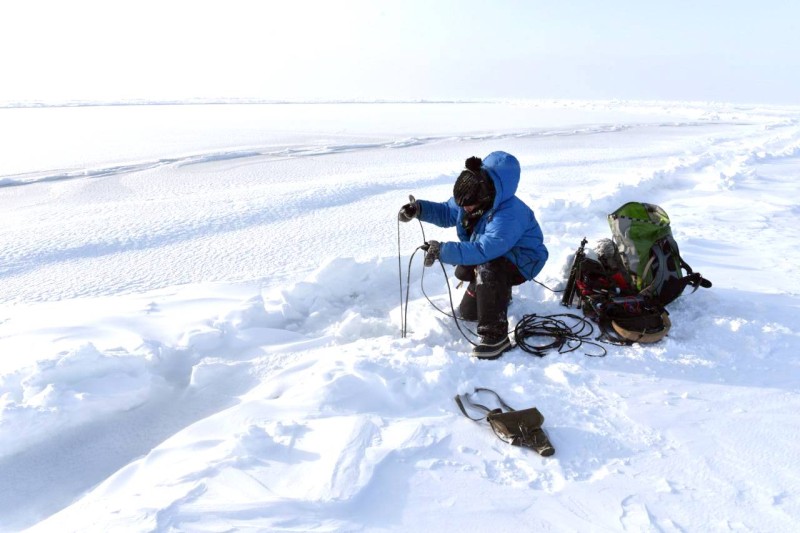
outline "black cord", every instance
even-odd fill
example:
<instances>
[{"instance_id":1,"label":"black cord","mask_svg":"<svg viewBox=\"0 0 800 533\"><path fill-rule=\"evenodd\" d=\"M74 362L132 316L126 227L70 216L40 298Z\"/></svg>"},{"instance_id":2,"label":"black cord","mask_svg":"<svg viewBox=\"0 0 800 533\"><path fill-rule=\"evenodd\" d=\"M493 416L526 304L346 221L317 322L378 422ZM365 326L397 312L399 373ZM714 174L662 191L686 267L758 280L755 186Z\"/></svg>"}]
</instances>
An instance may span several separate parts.
<instances>
[{"instance_id":1,"label":"black cord","mask_svg":"<svg viewBox=\"0 0 800 533\"><path fill-rule=\"evenodd\" d=\"M407 320L408 306L410 287L410 271L413 258L416 253L422 246L416 248L409 260L409 265L407 271L406 294L404 303L403 292L402 272L401 249L400 224L400 220L398 217L397 224L398 261L399 280L400 286L401 338L405 338L407 334ZM421 220L418 220L423 237L423 242L426 242L424 229ZM413 196L409 196L412 203L414 200Z\"/></svg>"},{"instance_id":2,"label":"black cord","mask_svg":"<svg viewBox=\"0 0 800 533\"><path fill-rule=\"evenodd\" d=\"M410 257L407 271L406 290L405 299L403 294L400 231L400 221L398 220L397 234L398 236L398 263L400 283L401 317L401 338L406 338L407 334L408 321L407 317L410 297L410 277L411 267L415 255L420 249L424 249L427 243L423 226L421 220L418 219L423 237L424 244L417 247ZM450 314L436 306L424 290L424 282L425 266L423 268L420 280L420 284L422 292L428 302L439 312L455 321L457 328L466 341L475 346L480 345L472 341L465 333L456 314L453 301L452 290L444 264L439 261L448 290L449 301L452 314ZM471 334L477 337L477 333L473 332L469 328L463 327Z\"/></svg>"},{"instance_id":3,"label":"black cord","mask_svg":"<svg viewBox=\"0 0 800 533\"><path fill-rule=\"evenodd\" d=\"M546 289L554 293L560 293L565 292L565 289L556 290L551 288L535 279L531 281L533 281L541 286Z\"/></svg>"},{"instance_id":4,"label":"black cord","mask_svg":"<svg viewBox=\"0 0 800 533\"><path fill-rule=\"evenodd\" d=\"M399 274L400 294L400 306L401 336L403 338L405 338L405 320L403 312L403 291L402 272L401 249L400 226L400 220L398 216L397 225L397 236L398 258L398 270Z\"/></svg>"},{"instance_id":5,"label":"black cord","mask_svg":"<svg viewBox=\"0 0 800 533\"><path fill-rule=\"evenodd\" d=\"M458 318L455 309L452 291L449 280L444 264L439 261L448 290L448 294L451 311L451 314L444 310L439 308L430 298L425 291L424 284L424 279L425 269L423 269L420 282L422 292L426 299L434 309L445 316L454 320L458 328L466 340L475 346L478 346L468 338L461 329L460 322L464 322L464 320ZM478 334L464 325L464 329L474 337L478 337Z\"/></svg>"},{"instance_id":6,"label":"black cord","mask_svg":"<svg viewBox=\"0 0 800 533\"><path fill-rule=\"evenodd\" d=\"M476 347L480 344L472 341L463 331L460 322L462 321L457 318L453 301L452 291L446 271L443 263L439 261L446 283L448 290L449 301L451 309L452 315L448 315L440 310L444 314L454 319L457 328L467 342ZM476 337L478 335L467 328L464 328ZM438 311L438 308L428 299L428 300Z\"/></svg>"},{"instance_id":7,"label":"black cord","mask_svg":"<svg viewBox=\"0 0 800 533\"><path fill-rule=\"evenodd\" d=\"M561 353L568 353L576 350L584 344L588 344L599 348L600 353L585 353L591 357L604 357L608 351L598 342L590 339L594 333L594 327L590 321L584 317L569 313L544 316L534 314L524 315L514 328L514 334L516 345L526 352L539 357L544 357L548 351L554 349ZM528 340L535 337L553 338L552 342L541 344L533 344ZM575 325L570 325L560 318L568 318L576 321Z\"/></svg>"}]
</instances>

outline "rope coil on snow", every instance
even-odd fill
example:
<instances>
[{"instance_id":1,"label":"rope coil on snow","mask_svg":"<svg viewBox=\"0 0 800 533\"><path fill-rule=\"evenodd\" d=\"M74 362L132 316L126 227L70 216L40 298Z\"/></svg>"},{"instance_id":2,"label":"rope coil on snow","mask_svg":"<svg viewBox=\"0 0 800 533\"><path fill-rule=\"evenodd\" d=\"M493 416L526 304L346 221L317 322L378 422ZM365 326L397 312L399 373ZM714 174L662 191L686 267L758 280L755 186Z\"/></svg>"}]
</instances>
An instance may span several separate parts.
<instances>
[{"instance_id":1,"label":"rope coil on snow","mask_svg":"<svg viewBox=\"0 0 800 533\"><path fill-rule=\"evenodd\" d=\"M569 313L543 316L532 314L524 315L514 328L514 334L516 345L526 352L539 357L547 356L547 351L555 349L560 353L568 353L576 350L584 344L588 344L599 348L600 353L584 353L590 357L604 357L608 352L598 341L590 340L594 334L594 325L584 317ZM535 337L553 338L552 342L541 344L534 344L528 340ZM560 318L564 317L578 321L572 327Z\"/></svg>"}]
</instances>

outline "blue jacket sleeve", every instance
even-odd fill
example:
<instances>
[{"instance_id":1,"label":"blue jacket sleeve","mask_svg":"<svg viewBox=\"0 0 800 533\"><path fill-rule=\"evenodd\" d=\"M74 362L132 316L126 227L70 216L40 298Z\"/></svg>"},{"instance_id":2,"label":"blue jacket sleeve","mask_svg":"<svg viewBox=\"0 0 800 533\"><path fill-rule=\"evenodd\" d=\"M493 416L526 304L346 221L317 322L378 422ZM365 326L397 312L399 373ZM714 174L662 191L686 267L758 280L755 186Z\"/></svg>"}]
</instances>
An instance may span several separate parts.
<instances>
[{"instance_id":1,"label":"blue jacket sleeve","mask_svg":"<svg viewBox=\"0 0 800 533\"><path fill-rule=\"evenodd\" d=\"M459 209L452 198L446 202L433 202L422 200L418 200L421 211L419 215L420 220L442 227L451 227L456 225L458 218Z\"/></svg>"},{"instance_id":2,"label":"blue jacket sleeve","mask_svg":"<svg viewBox=\"0 0 800 533\"><path fill-rule=\"evenodd\" d=\"M524 222L517 217L510 211L498 211L487 224L484 232L478 235L477 240L466 242L450 242L442 243L440 253L440 259L443 263L458 265L475 265L484 263L502 256L511 250L525 231Z\"/></svg>"}]
</instances>

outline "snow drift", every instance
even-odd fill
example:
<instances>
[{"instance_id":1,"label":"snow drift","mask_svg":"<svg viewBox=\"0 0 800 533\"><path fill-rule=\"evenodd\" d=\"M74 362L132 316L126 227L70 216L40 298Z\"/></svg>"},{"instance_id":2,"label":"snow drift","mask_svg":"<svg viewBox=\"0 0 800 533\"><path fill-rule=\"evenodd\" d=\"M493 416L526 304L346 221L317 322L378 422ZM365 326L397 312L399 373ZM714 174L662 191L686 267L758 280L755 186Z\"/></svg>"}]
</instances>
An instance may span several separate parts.
<instances>
[{"instance_id":1,"label":"snow drift","mask_svg":"<svg viewBox=\"0 0 800 533\"><path fill-rule=\"evenodd\" d=\"M471 103L182 106L0 109L0 137L9 150L0 172L0 531L439 530L789 531L800 515L797 468L798 346L797 174L800 169L800 109L676 103L524 102ZM465 158L497 149L517 155L524 169L519 194L538 214L552 257L538 280L553 289L563 282L563 263L582 239L608 237L605 215L630 199L660 204L670 215L683 256L715 286L671 303L672 331L660 344L609 348L606 358L589 358L581 351L538 359L515 349L496 361L475 361L453 323L427 303L420 286L421 258L413 264L408 338L400 338L396 212L408 196L444 200ZM538 407L557 452L549 460L499 441L488 428L463 418L452 398L477 386L493 388L515 407ZM558 295L532 282L516 288L509 318L563 312ZM450 306L446 282L437 268L425 271L424 290L441 309ZM422 241L418 225L400 227L401 265ZM453 239L451 231L425 227L427 238ZM38 139L31 124L50 132ZM70 131L79 118L81 136Z\"/></svg>"}]
</instances>

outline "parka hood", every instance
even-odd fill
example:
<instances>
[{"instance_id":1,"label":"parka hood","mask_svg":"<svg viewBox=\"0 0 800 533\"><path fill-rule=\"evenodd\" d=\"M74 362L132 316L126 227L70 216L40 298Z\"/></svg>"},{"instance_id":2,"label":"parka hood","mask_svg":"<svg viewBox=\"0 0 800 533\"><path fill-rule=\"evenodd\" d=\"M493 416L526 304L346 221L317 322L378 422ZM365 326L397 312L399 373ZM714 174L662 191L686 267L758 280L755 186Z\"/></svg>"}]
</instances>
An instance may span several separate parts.
<instances>
[{"instance_id":1,"label":"parka hood","mask_svg":"<svg viewBox=\"0 0 800 533\"><path fill-rule=\"evenodd\" d=\"M521 171L519 161L512 155L502 151L496 151L489 154L483 161L482 165L488 174L492 178L495 188L495 197L493 208L497 208L501 203L509 199L515 195L520 179Z\"/></svg>"}]
</instances>

